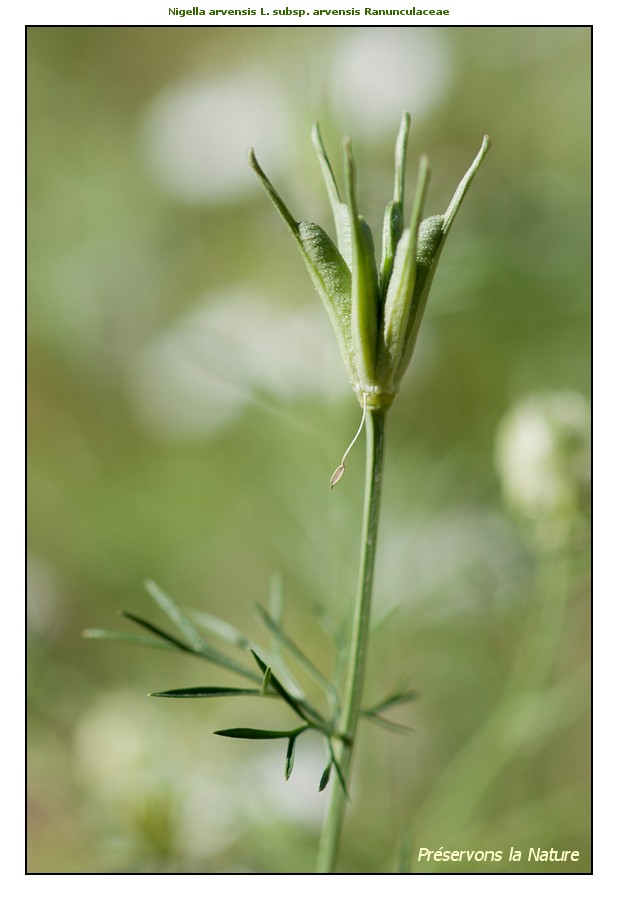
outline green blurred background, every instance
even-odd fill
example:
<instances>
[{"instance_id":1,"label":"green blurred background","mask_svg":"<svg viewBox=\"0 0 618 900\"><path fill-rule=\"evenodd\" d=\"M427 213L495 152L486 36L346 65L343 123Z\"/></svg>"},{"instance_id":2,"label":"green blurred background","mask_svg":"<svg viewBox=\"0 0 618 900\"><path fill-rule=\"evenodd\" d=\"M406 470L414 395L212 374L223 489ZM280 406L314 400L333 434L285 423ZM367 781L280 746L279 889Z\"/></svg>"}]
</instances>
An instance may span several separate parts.
<instances>
[{"instance_id":1,"label":"green blurred background","mask_svg":"<svg viewBox=\"0 0 618 900\"><path fill-rule=\"evenodd\" d=\"M30 27L28 33L29 270L29 838L30 872L311 872L325 799L316 789L325 759L319 742L299 742L295 772L285 784L281 743L230 742L212 735L213 729L242 725L278 726L282 712L249 700L167 702L146 697L150 691L231 680L211 666L180 655L81 638L86 626L125 627L115 614L124 608L161 622L142 584L151 577L182 605L209 611L267 643L252 604L268 602L273 576L284 584L286 627L326 672L332 665L332 643L316 623L316 604L342 620L354 594L363 470L363 448L354 449L345 479L331 495L327 483L360 419L328 323L293 245L245 161L250 145L296 215L330 226L326 198L308 136L317 118L336 164L341 135L354 134L361 208L375 229L392 189L392 148L402 110L411 112L410 180L422 151L433 164L427 214L441 212L487 132L494 143L456 222L438 270L411 370L389 417L386 474L375 596L376 619L390 614L373 639L366 697L374 702L403 679L419 691L419 700L391 715L416 730L406 737L363 725L341 860L343 872L589 871L588 509L590 29L582 27L341 28L187 27ZM524 863L418 863L418 848L502 850L523 849ZM524 862L530 846L580 850L580 862L569 866Z\"/></svg>"}]
</instances>

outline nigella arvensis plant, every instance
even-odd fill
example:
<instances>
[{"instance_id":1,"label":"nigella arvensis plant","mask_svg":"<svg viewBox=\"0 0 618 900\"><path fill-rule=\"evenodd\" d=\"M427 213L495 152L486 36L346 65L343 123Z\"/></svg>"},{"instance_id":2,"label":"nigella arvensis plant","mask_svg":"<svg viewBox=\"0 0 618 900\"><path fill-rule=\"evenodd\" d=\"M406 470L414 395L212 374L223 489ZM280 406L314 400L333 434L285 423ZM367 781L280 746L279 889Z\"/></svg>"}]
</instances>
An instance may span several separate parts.
<instances>
[{"instance_id":1,"label":"nigella arvensis plant","mask_svg":"<svg viewBox=\"0 0 618 900\"><path fill-rule=\"evenodd\" d=\"M335 872L346 806L353 754L360 718L387 729L406 733L410 729L383 717L385 711L416 698L412 688L397 688L369 707L363 704L363 686L367 653L383 466L385 418L411 359L431 284L444 243L464 196L490 145L487 137L444 214L422 218L430 172L425 156L420 161L416 194L407 228L404 216L404 172L410 117L404 114L396 143L394 193L384 215L381 259L378 267L370 228L357 210L355 169L350 138L344 142L344 195L339 190L316 124L313 139L334 216L337 244L317 225L294 218L250 151L249 160L294 238L331 321L348 377L363 410L361 425L331 479L331 489L343 475L347 455L365 425L366 439L365 491L358 584L349 633L350 616L345 612L340 623L329 623L329 634L334 634L337 657L334 676L328 677L283 627L283 595L275 585L269 610L258 605L255 612L270 635L271 646L264 649L226 622L204 612L187 613L155 583L146 581L146 588L155 604L174 626L172 632L127 611L123 615L147 633L129 633L103 629L88 629L86 637L126 641L141 645L191 654L244 679L244 686L204 685L156 692L153 696L175 699L196 699L245 697L279 699L296 718L296 724L286 730L242 726L216 731L222 737L255 741L284 741L287 747L283 766L286 781L293 771L297 742L306 731L320 734L326 746L326 765L317 786L321 792L330 784L330 795L318 853L317 872ZM314 701L298 679L298 669L321 691L321 702Z\"/></svg>"},{"instance_id":2,"label":"nigella arvensis plant","mask_svg":"<svg viewBox=\"0 0 618 900\"><path fill-rule=\"evenodd\" d=\"M305 221L296 221L258 163L252 149L249 154L249 161L297 243L314 285L329 315L348 377L362 407L368 409L387 409L393 401L411 359L432 281L444 243L466 192L491 144L486 135L474 161L459 185L445 213L422 219L430 173L426 156L420 159L417 188L409 223L405 227L404 208L405 165L410 118L404 113L396 143L394 193L385 210L380 265L376 261L373 238L369 226L357 209L355 165L350 137L343 142L344 194L339 190L316 123L312 135L333 214L337 241L336 245L319 225Z\"/></svg>"},{"instance_id":3,"label":"nigella arvensis plant","mask_svg":"<svg viewBox=\"0 0 618 900\"><path fill-rule=\"evenodd\" d=\"M394 192L384 212L381 261L377 265L372 234L366 220L359 214L356 193L356 172L350 137L343 141L344 195L340 193L317 124L312 135L334 218L337 247L319 225L295 219L257 162L252 150L248 159L295 240L330 319L350 383L363 409L361 425L330 480L331 489L343 477L346 457L366 422L367 428L365 495L359 576L347 669L336 730L338 745L334 760L337 764L341 784L333 788L320 843L317 871L330 873L335 869L345 810L346 792L344 786L349 776L358 723L362 712L362 695L367 653L383 466L385 413L390 407L410 362L434 275L447 236L464 197L491 144L486 135L477 156L459 184L445 213L423 218L429 175L429 164L425 155L420 159L416 194L408 224L405 228L404 205L405 162L410 122L410 116L404 113L396 142Z\"/></svg>"}]
</instances>

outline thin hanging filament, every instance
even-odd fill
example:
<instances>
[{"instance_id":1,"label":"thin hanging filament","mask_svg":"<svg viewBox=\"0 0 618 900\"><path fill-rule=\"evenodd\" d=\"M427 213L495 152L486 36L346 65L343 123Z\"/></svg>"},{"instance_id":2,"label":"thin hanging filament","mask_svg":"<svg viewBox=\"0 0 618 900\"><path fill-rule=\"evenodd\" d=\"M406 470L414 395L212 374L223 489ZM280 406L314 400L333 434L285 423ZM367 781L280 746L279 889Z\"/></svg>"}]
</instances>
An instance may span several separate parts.
<instances>
[{"instance_id":1,"label":"thin hanging filament","mask_svg":"<svg viewBox=\"0 0 618 900\"><path fill-rule=\"evenodd\" d=\"M366 419L367 401L367 395L363 394L363 411L361 421L358 429L354 437L343 455L341 462L332 475L330 482L330 491L340 481L344 474L345 470L345 461L352 448L356 442L362 431Z\"/></svg>"}]
</instances>

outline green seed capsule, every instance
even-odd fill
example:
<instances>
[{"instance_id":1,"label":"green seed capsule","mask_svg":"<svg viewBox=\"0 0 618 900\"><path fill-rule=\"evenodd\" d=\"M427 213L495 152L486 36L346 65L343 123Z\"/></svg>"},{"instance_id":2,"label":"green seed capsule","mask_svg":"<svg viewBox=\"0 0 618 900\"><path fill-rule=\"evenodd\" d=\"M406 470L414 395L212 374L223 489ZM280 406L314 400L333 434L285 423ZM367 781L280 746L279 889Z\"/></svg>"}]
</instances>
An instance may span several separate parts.
<instances>
[{"instance_id":1,"label":"green seed capsule","mask_svg":"<svg viewBox=\"0 0 618 900\"><path fill-rule=\"evenodd\" d=\"M412 299L410 306L403 348L395 373L394 384L395 390L398 390L401 379L405 373L411 359L433 278L446 235L443 215L436 215L424 219L419 226L416 257L416 277Z\"/></svg>"},{"instance_id":2,"label":"green seed capsule","mask_svg":"<svg viewBox=\"0 0 618 900\"><path fill-rule=\"evenodd\" d=\"M426 156L420 158L416 193L408 226L404 228L404 189L405 161L410 118L404 113L396 142L394 191L384 215L382 257L378 272L370 229L358 211L356 192L356 170L349 137L344 142L344 192L340 193L317 124L313 129L312 136L333 214L337 239L337 247L323 229L312 223L295 219L257 162L252 150L248 160L296 242L315 287L325 306L337 339L348 377L364 410L386 409L393 400L412 355L431 284L444 243L462 201L490 145L487 135L474 161L457 188L445 213L422 219L429 178L429 165ZM343 463L335 473L331 487L343 475Z\"/></svg>"},{"instance_id":3,"label":"green seed capsule","mask_svg":"<svg viewBox=\"0 0 618 900\"><path fill-rule=\"evenodd\" d=\"M440 245L445 233L444 228L444 218L441 214L425 218L420 224L417 247L417 264L419 273L430 268L436 257L440 249Z\"/></svg>"}]
</instances>

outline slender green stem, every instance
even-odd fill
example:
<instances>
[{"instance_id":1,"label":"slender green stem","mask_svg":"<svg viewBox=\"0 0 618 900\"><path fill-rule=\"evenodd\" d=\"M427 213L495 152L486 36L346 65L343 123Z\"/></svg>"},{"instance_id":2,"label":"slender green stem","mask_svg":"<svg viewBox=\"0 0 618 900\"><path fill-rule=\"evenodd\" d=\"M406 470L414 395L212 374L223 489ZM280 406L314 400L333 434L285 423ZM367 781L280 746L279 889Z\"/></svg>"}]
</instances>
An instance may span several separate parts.
<instances>
[{"instance_id":1,"label":"slender green stem","mask_svg":"<svg viewBox=\"0 0 618 900\"><path fill-rule=\"evenodd\" d=\"M363 526L359 578L344 698L338 732L341 737L337 739L336 756L344 781L348 784L360 710L367 655L373 581L379 514L383 466L385 410L367 410L366 429L366 469ZM335 781L332 787L318 855L317 871L321 873L331 873L335 870L347 799L341 783Z\"/></svg>"}]
</instances>

